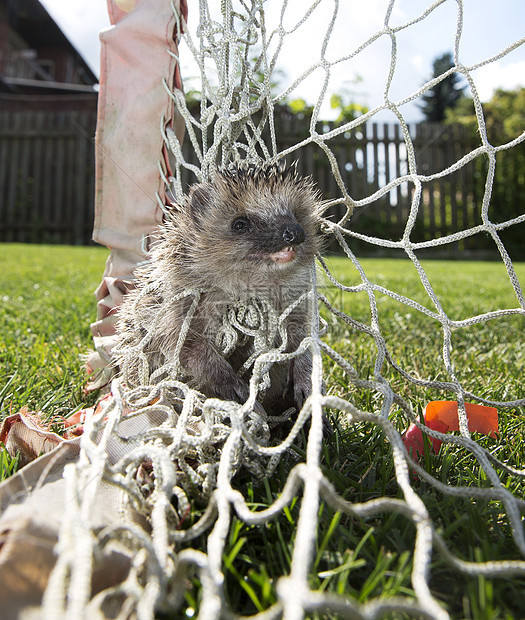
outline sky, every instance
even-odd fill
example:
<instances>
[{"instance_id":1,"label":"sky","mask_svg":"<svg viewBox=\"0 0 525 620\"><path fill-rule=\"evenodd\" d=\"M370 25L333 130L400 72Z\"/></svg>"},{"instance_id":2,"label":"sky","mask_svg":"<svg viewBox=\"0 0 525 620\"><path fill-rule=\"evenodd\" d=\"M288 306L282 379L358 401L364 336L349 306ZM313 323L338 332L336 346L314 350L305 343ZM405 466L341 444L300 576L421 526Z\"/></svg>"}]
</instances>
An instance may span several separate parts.
<instances>
[{"instance_id":1,"label":"sky","mask_svg":"<svg viewBox=\"0 0 525 620\"><path fill-rule=\"evenodd\" d=\"M414 92L431 77L433 60L444 53L453 50L458 20L458 0L445 0L422 21L397 32L397 58L389 95L394 102L403 99ZM463 28L459 46L460 62L466 66L472 66L496 55L525 36L525 0L464 0ZM346 93L349 98L372 109L382 103L391 57L391 40L383 35L356 56L332 65L329 87L322 107L326 119L335 113L329 107L329 96L334 93ZM40 0L75 47L98 76L100 48L98 33L109 25L105 0ZM349 55L383 27L389 0L341 0L333 32L326 49L325 57L330 63ZM288 37L279 55L280 82L282 87L291 84L309 67L318 61L326 30L335 6L335 0L322 0L309 18ZM525 84L525 42L509 54L471 73L482 101L489 100L496 88L514 89ZM434 3L429 0L397 0L394 4L389 24L393 27L402 26L417 17ZM317 69L288 96L292 99L301 97L313 105L319 94L324 75L323 69ZM296 25L311 3L306 0L289 0L283 24L288 30ZM182 76L190 87L197 87L197 70L187 46L181 45ZM269 31L278 23L283 0L267 0L266 18ZM198 18L198 0L188 0L190 33L194 36ZM417 105L412 103L401 107L406 121L413 122L423 119ZM208 0L211 7L221 6L219 0Z\"/></svg>"}]
</instances>

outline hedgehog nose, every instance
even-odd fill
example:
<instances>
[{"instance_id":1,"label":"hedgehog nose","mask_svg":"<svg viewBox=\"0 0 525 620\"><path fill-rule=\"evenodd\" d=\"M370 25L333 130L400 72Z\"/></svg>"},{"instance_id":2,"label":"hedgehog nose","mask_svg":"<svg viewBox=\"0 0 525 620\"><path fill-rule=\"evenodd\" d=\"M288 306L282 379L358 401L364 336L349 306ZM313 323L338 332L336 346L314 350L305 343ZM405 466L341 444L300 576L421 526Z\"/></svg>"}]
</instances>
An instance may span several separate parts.
<instances>
[{"instance_id":1,"label":"hedgehog nose","mask_svg":"<svg viewBox=\"0 0 525 620\"><path fill-rule=\"evenodd\" d=\"M303 243L305 240L305 234L303 228L298 224L294 224L288 225L284 228L282 235L284 242L289 245L297 245Z\"/></svg>"}]
</instances>

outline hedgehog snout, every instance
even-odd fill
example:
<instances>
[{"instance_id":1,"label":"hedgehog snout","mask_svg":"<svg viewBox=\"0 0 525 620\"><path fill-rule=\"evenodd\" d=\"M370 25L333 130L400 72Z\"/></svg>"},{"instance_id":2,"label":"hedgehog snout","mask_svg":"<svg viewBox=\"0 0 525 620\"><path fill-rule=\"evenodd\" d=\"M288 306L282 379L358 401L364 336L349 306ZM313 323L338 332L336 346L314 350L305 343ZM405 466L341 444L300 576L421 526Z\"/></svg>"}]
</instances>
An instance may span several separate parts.
<instances>
[{"instance_id":1,"label":"hedgehog snout","mask_svg":"<svg viewBox=\"0 0 525 620\"><path fill-rule=\"evenodd\" d=\"M299 245L305 241L305 233L302 227L298 224L287 224L282 230L282 237L284 241L287 245Z\"/></svg>"}]
</instances>

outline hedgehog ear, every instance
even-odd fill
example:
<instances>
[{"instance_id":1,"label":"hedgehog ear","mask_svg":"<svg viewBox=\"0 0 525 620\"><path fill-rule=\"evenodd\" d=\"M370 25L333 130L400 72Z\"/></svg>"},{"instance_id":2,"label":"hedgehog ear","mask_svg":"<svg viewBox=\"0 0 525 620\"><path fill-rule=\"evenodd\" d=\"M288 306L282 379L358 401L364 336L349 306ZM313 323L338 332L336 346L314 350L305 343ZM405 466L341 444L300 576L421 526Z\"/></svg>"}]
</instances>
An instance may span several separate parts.
<instances>
[{"instance_id":1,"label":"hedgehog ear","mask_svg":"<svg viewBox=\"0 0 525 620\"><path fill-rule=\"evenodd\" d=\"M189 201L190 213L195 222L199 223L203 214L207 211L211 202L211 198L212 190L210 184L196 184L190 188L189 197Z\"/></svg>"}]
</instances>

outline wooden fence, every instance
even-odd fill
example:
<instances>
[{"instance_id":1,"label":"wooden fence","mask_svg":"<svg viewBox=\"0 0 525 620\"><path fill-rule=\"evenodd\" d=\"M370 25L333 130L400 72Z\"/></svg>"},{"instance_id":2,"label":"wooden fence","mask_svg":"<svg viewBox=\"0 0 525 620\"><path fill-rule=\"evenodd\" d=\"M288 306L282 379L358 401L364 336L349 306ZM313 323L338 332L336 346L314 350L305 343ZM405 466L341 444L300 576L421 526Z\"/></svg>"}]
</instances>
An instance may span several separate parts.
<instances>
[{"instance_id":1,"label":"wooden fence","mask_svg":"<svg viewBox=\"0 0 525 620\"><path fill-rule=\"evenodd\" d=\"M0 112L0 241L90 244L93 217L94 189L94 152L95 112L22 112ZM349 193L354 200L366 198L390 181L409 172L406 147L398 125L369 124L330 140L329 146L335 157ZM420 241L448 235L481 223L480 211L485 181L486 160L481 157L460 168L452 175L424 183L420 207L411 239ZM461 127L420 124L411 128L418 174L429 176L448 167L479 145L479 140ZM403 183L370 205L357 210L350 223L351 229L364 234L394 240L401 238L409 215L414 187L408 183ZM514 148L499 155L494 197L502 196L497 211L500 221L518 216L523 204L523 185L516 182L516 170L522 169L524 155L522 147L518 154ZM293 153L301 172L313 175L326 199L340 195L325 153L316 144L310 144ZM278 118L278 147L280 151L301 141L307 134L308 123L295 116ZM476 236L447 247L447 252L494 249L494 245L486 237ZM523 253L522 228L513 243ZM184 142L186 160L192 160L189 141ZM319 131L328 131L334 127L327 122L319 127Z\"/></svg>"},{"instance_id":2,"label":"wooden fence","mask_svg":"<svg viewBox=\"0 0 525 620\"><path fill-rule=\"evenodd\" d=\"M0 241L86 244L90 242L93 223L94 185L94 149L93 142L96 120L96 112L0 111Z\"/></svg>"}]
</instances>

